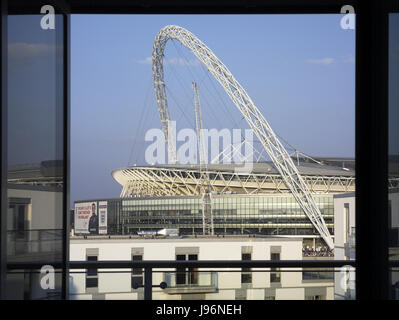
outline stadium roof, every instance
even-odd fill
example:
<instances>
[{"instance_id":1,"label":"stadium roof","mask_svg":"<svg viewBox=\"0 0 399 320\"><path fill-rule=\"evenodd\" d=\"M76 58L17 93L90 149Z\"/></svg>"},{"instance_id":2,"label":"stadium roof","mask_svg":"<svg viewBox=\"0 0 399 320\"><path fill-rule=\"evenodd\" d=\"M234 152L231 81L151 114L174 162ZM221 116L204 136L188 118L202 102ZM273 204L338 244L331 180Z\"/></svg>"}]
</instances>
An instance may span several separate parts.
<instances>
[{"instance_id":1,"label":"stadium roof","mask_svg":"<svg viewBox=\"0 0 399 320\"><path fill-rule=\"evenodd\" d=\"M212 191L219 193L253 194L266 193L290 193L284 181L272 162L253 163L252 169L249 173L235 170L243 166L239 164L209 164L201 166L197 164L171 164L151 166L136 166L114 170L112 174L115 179L122 187L121 197L176 195L199 195L201 187L205 185ZM354 160L349 158L319 158L313 162L303 158L298 158L297 168L312 192L317 193L334 193L351 192L355 190L355 179Z\"/></svg>"},{"instance_id":2,"label":"stadium roof","mask_svg":"<svg viewBox=\"0 0 399 320\"><path fill-rule=\"evenodd\" d=\"M327 164L310 163L306 163L302 162L297 167L300 173L306 175L334 175L351 176L355 176L355 170L350 168L335 166ZM263 162L259 163L252 163L253 167L251 174L266 174L271 173L278 174L277 170L272 162ZM234 172L236 168L242 165L228 164L208 164L206 166L207 170L212 171ZM193 165L184 165L175 164L171 165L163 165L158 167L181 169L192 169L199 170L200 168L199 164Z\"/></svg>"}]
</instances>

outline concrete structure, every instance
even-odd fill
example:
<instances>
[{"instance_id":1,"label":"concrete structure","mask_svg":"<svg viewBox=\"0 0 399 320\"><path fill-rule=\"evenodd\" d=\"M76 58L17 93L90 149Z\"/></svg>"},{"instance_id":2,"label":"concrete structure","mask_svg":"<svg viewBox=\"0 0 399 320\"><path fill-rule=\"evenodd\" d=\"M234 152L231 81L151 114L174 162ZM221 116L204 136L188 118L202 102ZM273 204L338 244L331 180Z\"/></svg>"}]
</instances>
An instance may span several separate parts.
<instances>
[{"instance_id":1,"label":"concrete structure","mask_svg":"<svg viewBox=\"0 0 399 320\"><path fill-rule=\"evenodd\" d=\"M104 261L111 260L245 260L302 260L302 240L282 237L245 237L241 236L217 237L203 236L205 237L181 237L177 239L168 238L160 239L145 239L137 237L89 237L85 239L81 237L72 237L70 241L70 261L98 260ZM197 270L180 270L176 273L171 270L153 273L153 284L158 285L164 280L168 285L167 289L153 288L153 299L177 300L192 299L254 299L258 300L271 299L281 300L298 299L334 299L333 278L331 274L310 272L284 272L284 267L278 270L262 269L262 272L246 269L228 269L224 268L222 272L211 271ZM132 281L143 282L143 277L140 271L117 269L121 273L101 273L101 269L97 271L75 270L70 273L70 299L143 299L143 288L132 289Z\"/></svg>"},{"instance_id":2,"label":"concrete structure","mask_svg":"<svg viewBox=\"0 0 399 320\"><path fill-rule=\"evenodd\" d=\"M356 222L355 218L356 214L355 201L356 203L355 193L348 193L346 194L334 195L334 224L335 236L334 243L335 247L334 252L334 258L337 260L354 260L356 248ZM397 260L399 255L399 189L391 188L388 195L389 207L388 219L389 227L389 256L391 260ZM343 299L354 298L355 288L354 286L355 276L354 268L344 268L339 272L335 272L335 299ZM391 283L394 296L399 297L399 272L394 269L391 273Z\"/></svg>"},{"instance_id":3,"label":"concrete structure","mask_svg":"<svg viewBox=\"0 0 399 320\"><path fill-rule=\"evenodd\" d=\"M37 186L29 186L13 185L8 188L8 194L9 204L7 222L8 230L18 230L18 224L23 222L23 227L21 230L58 229L62 229L62 217L56 214L48 214L56 212L59 205L62 201L62 192L55 187ZM19 214L23 209L23 215L19 218ZM16 212L18 209L20 212Z\"/></svg>"},{"instance_id":4,"label":"concrete structure","mask_svg":"<svg viewBox=\"0 0 399 320\"><path fill-rule=\"evenodd\" d=\"M355 193L346 193L348 194L334 195L334 228L335 232L334 247L334 256L335 260L355 260L355 226L356 228L355 219ZM334 273L335 299L339 300L348 299L355 299L355 270L349 266Z\"/></svg>"},{"instance_id":5,"label":"concrete structure","mask_svg":"<svg viewBox=\"0 0 399 320\"><path fill-rule=\"evenodd\" d=\"M39 164L11 168L8 172L8 189L7 195L8 199L7 216L7 262L62 261L63 219L63 202L62 161L52 161L44 161ZM51 290L43 290L40 285L41 274L34 272L30 273L8 273L6 279L7 299L52 299L60 296L62 279L58 272L55 276L55 288Z\"/></svg>"},{"instance_id":6,"label":"concrete structure","mask_svg":"<svg viewBox=\"0 0 399 320\"><path fill-rule=\"evenodd\" d=\"M355 220L355 193L347 193L347 194L334 195L334 228L335 232L334 245L334 254L336 260L347 260L355 258Z\"/></svg>"},{"instance_id":7,"label":"concrete structure","mask_svg":"<svg viewBox=\"0 0 399 320\"><path fill-rule=\"evenodd\" d=\"M9 170L8 177L8 187L7 234L7 251L8 261L23 261L61 259L62 245L62 235L63 223L62 219L63 187L61 176L62 176L62 161L44 161L39 164L13 168Z\"/></svg>"}]
</instances>

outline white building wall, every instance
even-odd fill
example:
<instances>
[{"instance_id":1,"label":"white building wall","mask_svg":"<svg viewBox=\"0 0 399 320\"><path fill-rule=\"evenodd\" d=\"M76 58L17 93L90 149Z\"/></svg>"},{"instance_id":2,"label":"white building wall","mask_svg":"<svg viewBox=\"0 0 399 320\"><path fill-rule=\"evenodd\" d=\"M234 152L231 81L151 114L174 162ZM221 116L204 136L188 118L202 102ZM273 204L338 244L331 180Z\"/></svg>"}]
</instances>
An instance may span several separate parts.
<instances>
[{"instance_id":1,"label":"white building wall","mask_svg":"<svg viewBox=\"0 0 399 320\"><path fill-rule=\"evenodd\" d=\"M304 300L305 296L305 289L303 288L279 288L277 289L276 290L276 300Z\"/></svg>"},{"instance_id":2,"label":"white building wall","mask_svg":"<svg viewBox=\"0 0 399 320\"><path fill-rule=\"evenodd\" d=\"M248 289L247 294L247 300L264 300L265 293L264 289Z\"/></svg>"},{"instance_id":3,"label":"white building wall","mask_svg":"<svg viewBox=\"0 0 399 320\"><path fill-rule=\"evenodd\" d=\"M62 229L62 212L60 212L60 208L62 208L63 194L60 192L36 190L22 189L8 189L7 197L24 198L31 199L31 203L28 207L29 213L28 211L29 226L26 226L30 229ZM8 215L8 229L13 229L12 225L14 217Z\"/></svg>"},{"instance_id":4,"label":"white building wall","mask_svg":"<svg viewBox=\"0 0 399 320\"><path fill-rule=\"evenodd\" d=\"M335 233L334 242L334 260L349 260L349 257L345 254L346 230L345 204L349 204L349 230L356 225L355 217L356 213L355 206L355 197L354 193L338 195L334 197L334 235ZM354 272L344 272L344 269L339 269L334 274L334 295L335 299L340 300L347 299L351 287L353 287L354 277ZM351 269L349 266L348 271Z\"/></svg>"},{"instance_id":5,"label":"white building wall","mask_svg":"<svg viewBox=\"0 0 399 320\"><path fill-rule=\"evenodd\" d=\"M206 295L206 299L209 300L235 300L236 294L235 290L222 290L217 293L210 293ZM263 300L263 298L260 299Z\"/></svg>"},{"instance_id":6,"label":"white building wall","mask_svg":"<svg viewBox=\"0 0 399 320\"><path fill-rule=\"evenodd\" d=\"M346 260L349 258L345 256L345 252L344 248L345 244L346 223L345 210L345 204L349 204L349 232L351 228L356 226L355 221L355 198L354 194L349 194L348 196L342 195L334 197L334 254L335 260Z\"/></svg>"},{"instance_id":7,"label":"white building wall","mask_svg":"<svg viewBox=\"0 0 399 320\"><path fill-rule=\"evenodd\" d=\"M345 213L345 203L349 204L350 223L349 228L355 228L356 224L356 219L355 221L356 214L355 201L356 201L354 193L340 195L334 196L334 219L335 247L334 251L335 255L335 260L347 260L348 258L345 254L345 237L346 225L344 211ZM352 272L335 272L335 299L343 299L351 290L352 298L354 293L354 289L355 274L351 268ZM390 190L388 197L391 203L391 228L399 228L399 193L397 189L395 190ZM392 283L399 281L399 277L395 272L392 276ZM390 248L390 255L394 253L395 248ZM349 266L346 270L350 270Z\"/></svg>"},{"instance_id":8,"label":"white building wall","mask_svg":"<svg viewBox=\"0 0 399 320\"><path fill-rule=\"evenodd\" d=\"M302 239L273 238L217 239L105 239L70 239L70 261L86 261L86 249L98 249L98 260L108 261L115 260L131 260L132 248L143 248L143 260L176 260L176 248L198 248L198 260L241 260L242 247L252 247L252 260L270 260L270 246L281 246L281 260L302 260ZM98 289L93 293L85 288L86 273L79 274L71 273L71 294L74 299L100 298L111 299L143 299L143 289L131 290L131 276L130 269L114 269L114 271L124 271L124 273L101 273L102 269L98 269ZM241 268L235 268L236 272L217 272L217 293L197 293L206 299L235 299L237 289L246 291L246 298L263 300L265 296L265 288L270 288L270 272L252 272L252 284L241 286ZM333 284L316 282L312 284L302 282L302 272L281 272L281 288L276 288L276 299L304 299L304 286L318 286L327 287ZM173 300L185 298L184 294L169 294L159 288L153 288L153 299ZM158 284L165 280L162 273L153 273L153 284Z\"/></svg>"},{"instance_id":9,"label":"white building wall","mask_svg":"<svg viewBox=\"0 0 399 320\"><path fill-rule=\"evenodd\" d=\"M334 300L334 286L329 286L331 287L327 287L327 295L326 300Z\"/></svg>"}]
</instances>

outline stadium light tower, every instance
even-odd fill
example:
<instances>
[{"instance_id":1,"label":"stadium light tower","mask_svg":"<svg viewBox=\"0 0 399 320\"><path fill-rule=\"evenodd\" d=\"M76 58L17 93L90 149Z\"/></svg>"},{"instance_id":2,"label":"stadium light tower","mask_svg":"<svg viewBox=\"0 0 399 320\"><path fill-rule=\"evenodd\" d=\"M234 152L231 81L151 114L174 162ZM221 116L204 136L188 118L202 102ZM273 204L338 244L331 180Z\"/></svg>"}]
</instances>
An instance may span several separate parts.
<instances>
[{"instance_id":1,"label":"stadium light tower","mask_svg":"<svg viewBox=\"0 0 399 320\"><path fill-rule=\"evenodd\" d=\"M270 125L243 88L227 68L206 45L193 34L184 28L174 25L169 25L161 29L157 35L153 44L152 63L152 67L155 93L162 125L162 129L165 134L165 139L170 147L171 143L168 140L167 132L169 119L169 115L164 78L163 66L164 52L166 44L169 39L176 39L191 51L206 67L219 83L246 120L270 157L285 183L295 198L298 203L326 243L331 250L334 246L332 238L319 209L311 193L292 160L290 156L275 134Z\"/></svg>"},{"instance_id":2,"label":"stadium light tower","mask_svg":"<svg viewBox=\"0 0 399 320\"><path fill-rule=\"evenodd\" d=\"M203 125L201 112L201 108L199 99L197 83L193 81L192 85L193 85L194 96L195 118L196 130L197 138L197 142L198 156L200 165L200 169L201 171L203 165L204 165L206 160L205 157L206 157L203 138L201 130L203 129Z\"/></svg>"},{"instance_id":3,"label":"stadium light tower","mask_svg":"<svg viewBox=\"0 0 399 320\"><path fill-rule=\"evenodd\" d=\"M202 198L202 208L203 230L203 234L214 235L214 230L212 208L212 202L210 190L209 176L207 172L207 167L204 173L204 166L207 162L202 132L203 125L202 120L201 109L199 97L198 92L197 83L193 81L194 101L195 113L195 117L197 140L197 147L199 156L200 170L200 183L199 187Z\"/></svg>"}]
</instances>

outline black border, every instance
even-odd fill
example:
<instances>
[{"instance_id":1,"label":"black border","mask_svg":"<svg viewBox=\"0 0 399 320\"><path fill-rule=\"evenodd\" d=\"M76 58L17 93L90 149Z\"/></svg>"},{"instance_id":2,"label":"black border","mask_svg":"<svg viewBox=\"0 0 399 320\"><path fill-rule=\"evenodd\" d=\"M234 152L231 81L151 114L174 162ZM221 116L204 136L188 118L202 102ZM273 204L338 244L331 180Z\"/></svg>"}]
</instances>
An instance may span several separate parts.
<instances>
[{"instance_id":1,"label":"black border","mask_svg":"<svg viewBox=\"0 0 399 320\"><path fill-rule=\"evenodd\" d=\"M388 215L388 188L387 184L388 144L388 20L386 4L382 1L364 1L359 5L356 17L356 147L356 255L358 267L356 271L356 290L358 299L388 299L388 294Z\"/></svg>"},{"instance_id":2,"label":"black border","mask_svg":"<svg viewBox=\"0 0 399 320\"><path fill-rule=\"evenodd\" d=\"M64 168L63 176L64 180L63 187L64 188L63 195L63 227L64 231L63 244L63 262L62 285L62 289L61 296L64 300L68 299L69 293L69 255L70 223L70 211L69 207L70 197L70 116L71 112L70 111L70 14L62 14L63 24L63 92L63 122L63 140L64 150L63 154Z\"/></svg>"},{"instance_id":3,"label":"black border","mask_svg":"<svg viewBox=\"0 0 399 320\"><path fill-rule=\"evenodd\" d=\"M9 14L25 14L39 12L37 3L46 4L55 3L64 9L65 15L65 36L64 93L64 158L66 162L64 169L65 186L64 199L64 226L65 230L64 249L64 269L68 267L68 250L67 245L69 234L67 229L69 213L69 115L69 12L75 14L86 14L191 13L338 13L342 5L350 4L354 6L356 14L356 195L357 263L356 287L358 299L388 299L389 286L388 279L389 268L388 264L387 185L388 92L388 12L398 12L398 3L392 0L380 1L339 1L329 0L321 2L313 0L301 1L291 0L279 1L275 0L262 2L237 0L227 2L203 1L150 1L141 0L131 1L82 0L60 1L55 0L39 1L15 1L10 2ZM6 158L4 116L6 87L5 70L2 69L2 145L2 161ZM4 55L4 36L6 32L2 18L2 52ZM63 294L66 298L68 277L65 272ZM2 189L2 209L4 209L4 183ZM1 165L4 180L4 160ZM4 58L2 54L2 67L5 67ZM2 230L4 230L3 218L2 214Z\"/></svg>"},{"instance_id":4,"label":"black border","mask_svg":"<svg viewBox=\"0 0 399 320\"><path fill-rule=\"evenodd\" d=\"M0 299L5 296L6 285L7 259L7 238L6 234L7 226L7 210L8 206L7 195L7 73L7 53L8 43L7 38L8 22L7 1L1 0L0 35L0 69L1 73L0 80L0 128L0 148L1 152L0 157L0 219Z\"/></svg>"}]
</instances>

